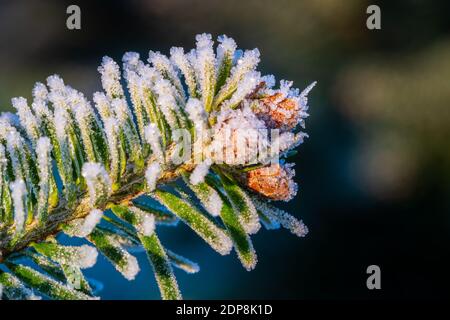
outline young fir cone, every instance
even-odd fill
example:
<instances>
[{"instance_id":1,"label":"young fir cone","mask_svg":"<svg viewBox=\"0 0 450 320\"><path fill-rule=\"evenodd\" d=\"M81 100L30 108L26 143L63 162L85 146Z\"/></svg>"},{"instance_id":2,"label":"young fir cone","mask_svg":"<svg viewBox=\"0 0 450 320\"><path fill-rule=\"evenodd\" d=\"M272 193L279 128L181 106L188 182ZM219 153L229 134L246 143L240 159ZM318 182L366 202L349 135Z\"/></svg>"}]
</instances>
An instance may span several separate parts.
<instances>
[{"instance_id":1,"label":"young fir cone","mask_svg":"<svg viewBox=\"0 0 450 320\"><path fill-rule=\"evenodd\" d=\"M257 103L253 104L253 110L257 117L264 121L267 127L273 129L279 129L285 131L289 131L293 129L298 125L302 118L301 115L301 108L298 99L291 97L284 92L272 92L268 93L264 92L266 88L265 82L261 82L251 95L251 98L255 98Z\"/></svg>"},{"instance_id":2,"label":"young fir cone","mask_svg":"<svg viewBox=\"0 0 450 320\"><path fill-rule=\"evenodd\" d=\"M279 200L288 201L292 199L297 192L297 186L293 179L295 173L293 169L288 165L273 164L268 166L252 170L247 173L247 186L252 190L272 200Z\"/></svg>"}]
</instances>

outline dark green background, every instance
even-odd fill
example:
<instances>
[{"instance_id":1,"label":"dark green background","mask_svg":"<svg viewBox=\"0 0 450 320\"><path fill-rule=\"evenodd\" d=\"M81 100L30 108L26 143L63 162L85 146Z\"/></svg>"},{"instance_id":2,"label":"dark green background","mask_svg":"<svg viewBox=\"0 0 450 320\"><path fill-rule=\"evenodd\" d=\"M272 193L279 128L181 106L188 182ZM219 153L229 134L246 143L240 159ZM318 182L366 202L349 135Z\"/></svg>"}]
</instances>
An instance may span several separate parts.
<instances>
[{"instance_id":1,"label":"dark green background","mask_svg":"<svg viewBox=\"0 0 450 320\"><path fill-rule=\"evenodd\" d=\"M304 220L311 230L305 239L296 238L284 230L271 232L263 231L253 237L260 261L253 273L245 272L234 255L223 257L217 255L181 224L175 229L161 227L162 238L168 247L201 263L201 272L194 275L177 274L185 299L204 298L407 298L450 297L450 151L448 139L450 132L450 63L449 6L447 1L381 1L382 30L371 31L366 28L366 7L373 2L352 0L268 1L190 1L184 0L132 1L1 1L0 5L0 109L11 110L10 98L16 96L30 97L34 81L44 81L49 74L58 73L70 84L90 97L101 85L96 68L105 54L119 60L125 51L134 50L146 58L149 48L167 53L171 45L192 48L196 33L227 34L236 40L240 49L259 47L262 55L261 70L282 79L292 79L300 89L315 80L319 83L310 95L310 117L307 121L307 131L310 137L300 148L295 160L300 191L297 198L283 207ZM158 290L143 253L137 253L143 270L134 282L122 279L102 257L94 268L87 270L88 276L104 282L103 298L132 299L159 298ZM79 3L82 13L82 31L68 31L65 26L67 4ZM372 264L380 265L382 273L382 291L367 291L365 269Z\"/></svg>"}]
</instances>

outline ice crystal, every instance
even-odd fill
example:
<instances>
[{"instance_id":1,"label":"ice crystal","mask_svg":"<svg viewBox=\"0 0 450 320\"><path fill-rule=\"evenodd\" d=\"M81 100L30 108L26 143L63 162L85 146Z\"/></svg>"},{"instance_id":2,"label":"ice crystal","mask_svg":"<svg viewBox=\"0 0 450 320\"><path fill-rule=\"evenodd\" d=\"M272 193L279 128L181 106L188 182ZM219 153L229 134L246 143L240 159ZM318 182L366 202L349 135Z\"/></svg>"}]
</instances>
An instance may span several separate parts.
<instances>
[{"instance_id":1,"label":"ice crystal","mask_svg":"<svg viewBox=\"0 0 450 320\"><path fill-rule=\"evenodd\" d=\"M10 184L11 196L13 200L14 210L14 221L16 228L16 233L21 233L24 228L26 216L26 200L27 192L26 187L24 181L21 179L15 181Z\"/></svg>"},{"instance_id":2,"label":"ice crystal","mask_svg":"<svg viewBox=\"0 0 450 320\"><path fill-rule=\"evenodd\" d=\"M79 259L77 261L78 266L83 269L85 268L89 268L91 267L96 263L98 254L97 250L93 247L86 245L82 245L84 246L79 247L77 254L71 256L78 256Z\"/></svg>"},{"instance_id":3,"label":"ice crystal","mask_svg":"<svg viewBox=\"0 0 450 320\"><path fill-rule=\"evenodd\" d=\"M84 238L91 234L94 229L100 222L103 216L103 211L97 209L93 209L85 218L77 219L71 222L69 229L65 229L65 233L70 234L68 235Z\"/></svg>"},{"instance_id":4,"label":"ice crystal","mask_svg":"<svg viewBox=\"0 0 450 320\"><path fill-rule=\"evenodd\" d=\"M212 163L212 162L209 158L196 166L192 173L190 177L190 182L194 185L196 185L204 181L204 179L207 174Z\"/></svg>"},{"instance_id":5,"label":"ice crystal","mask_svg":"<svg viewBox=\"0 0 450 320\"><path fill-rule=\"evenodd\" d=\"M198 99L192 98L190 99L189 99L186 105L186 112L187 112L190 119L194 125L196 130L197 135L201 135L203 130L204 131L207 127L207 114L204 109L201 103Z\"/></svg>"},{"instance_id":6,"label":"ice crystal","mask_svg":"<svg viewBox=\"0 0 450 320\"><path fill-rule=\"evenodd\" d=\"M260 54L258 49L246 51L242 57L238 59L235 66L231 69L231 73L229 78L228 78L223 86L220 90L215 98L215 105L219 105L224 100L229 97L229 93L235 91L237 87L240 80L250 71L254 70L259 62L259 58Z\"/></svg>"},{"instance_id":7,"label":"ice crystal","mask_svg":"<svg viewBox=\"0 0 450 320\"><path fill-rule=\"evenodd\" d=\"M170 58L174 65L180 70L184 77L189 90L190 97L197 97L198 95L197 87L194 70L187 57L184 53L184 49L177 47L172 47L170 51L171 56Z\"/></svg>"},{"instance_id":8,"label":"ice crystal","mask_svg":"<svg viewBox=\"0 0 450 320\"><path fill-rule=\"evenodd\" d=\"M167 253L168 255L171 259L174 266L189 273L196 273L200 271L200 268L198 264L184 257L169 251Z\"/></svg>"},{"instance_id":9,"label":"ice crystal","mask_svg":"<svg viewBox=\"0 0 450 320\"><path fill-rule=\"evenodd\" d=\"M259 210L270 218L274 220L282 226L287 229L291 231L291 232L299 237L303 237L307 235L308 229L306 225L302 221L297 219L293 216L288 213L269 204L254 196L252 199L255 205Z\"/></svg>"},{"instance_id":10,"label":"ice crystal","mask_svg":"<svg viewBox=\"0 0 450 320\"><path fill-rule=\"evenodd\" d=\"M43 83L39 82L36 82L34 86L32 92L33 99L36 101L47 101L48 91L46 87Z\"/></svg>"},{"instance_id":11,"label":"ice crystal","mask_svg":"<svg viewBox=\"0 0 450 320\"><path fill-rule=\"evenodd\" d=\"M218 40L219 44L217 47L217 60L218 66L219 66L223 65L224 61L224 60L233 58L235 50L236 50L236 44L235 40L224 35L218 37Z\"/></svg>"},{"instance_id":12,"label":"ice crystal","mask_svg":"<svg viewBox=\"0 0 450 320\"><path fill-rule=\"evenodd\" d=\"M104 125L107 142L110 155L110 175L114 181L119 173L119 163L120 159L119 152L119 127L120 129L119 123L114 117L109 117L104 120Z\"/></svg>"},{"instance_id":13,"label":"ice crystal","mask_svg":"<svg viewBox=\"0 0 450 320\"><path fill-rule=\"evenodd\" d=\"M100 92L95 92L93 96L93 101L95 102L95 106L101 117L104 120L112 116L113 116L113 112L111 109L110 103L108 99L104 93Z\"/></svg>"},{"instance_id":14,"label":"ice crystal","mask_svg":"<svg viewBox=\"0 0 450 320\"><path fill-rule=\"evenodd\" d=\"M107 199L111 192L111 180L108 174L103 166L97 163L88 162L83 165L82 174L86 181L88 187L91 204L94 208L96 204Z\"/></svg>"},{"instance_id":15,"label":"ice crystal","mask_svg":"<svg viewBox=\"0 0 450 320\"><path fill-rule=\"evenodd\" d=\"M37 162L39 169L39 185L38 208L38 214L40 215L39 219L43 218L42 215L45 215L47 208L50 184L51 162L51 150L52 146L49 138L45 137L42 137L37 140L36 147L37 158Z\"/></svg>"},{"instance_id":16,"label":"ice crystal","mask_svg":"<svg viewBox=\"0 0 450 320\"><path fill-rule=\"evenodd\" d=\"M158 161L162 163L164 162L164 153L162 149L161 141L161 137L160 133L156 124L153 123L146 126L145 131L145 136L146 140L150 145L150 146Z\"/></svg>"},{"instance_id":17,"label":"ice crystal","mask_svg":"<svg viewBox=\"0 0 450 320\"><path fill-rule=\"evenodd\" d=\"M63 92L65 89L65 85L63 80L60 76L55 74L56 75L52 75L47 78L47 84L51 91L58 92Z\"/></svg>"},{"instance_id":18,"label":"ice crystal","mask_svg":"<svg viewBox=\"0 0 450 320\"><path fill-rule=\"evenodd\" d=\"M7 133L6 138L7 150L9 154L12 163L12 167L17 177L27 179L26 171L28 171L28 167L24 159L24 155L22 151L24 142L22 138L19 133L15 129L11 128L9 132Z\"/></svg>"},{"instance_id":19,"label":"ice crystal","mask_svg":"<svg viewBox=\"0 0 450 320\"><path fill-rule=\"evenodd\" d=\"M225 100L224 107L235 108L239 105L239 103L255 89L258 84L260 80L260 73L255 71L247 73L239 83L237 88L229 100Z\"/></svg>"},{"instance_id":20,"label":"ice crystal","mask_svg":"<svg viewBox=\"0 0 450 320\"><path fill-rule=\"evenodd\" d=\"M111 235L102 235L101 243L96 243L99 248L113 264L116 269L128 280L134 280L140 269L137 259L132 255L125 250L123 248L118 240Z\"/></svg>"},{"instance_id":21,"label":"ice crystal","mask_svg":"<svg viewBox=\"0 0 450 320\"><path fill-rule=\"evenodd\" d=\"M145 173L145 179L146 177L147 184L149 191L153 191L156 187L156 183L159 176L161 172L161 166L159 162L152 162L148 167Z\"/></svg>"},{"instance_id":22,"label":"ice crystal","mask_svg":"<svg viewBox=\"0 0 450 320\"><path fill-rule=\"evenodd\" d=\"M122 87L120 83L120 68L114 60L107 56L105 56L102 61L102 65L98 69L101 75L101 79L103 87L108 97L112 99L113 98L122 97L124 93Z\"/></svg>"},{"instance_id":23,"label":"ice crystal","mask_svg":"<svg viewBox=\"0 0 450 320\"><path fill-rule=\"evenodd\" d=\"M131 207L130 210L135 214L137 222L136 223L136 228L142 235L146 236L150 236L153 234L155 227L155 219L153 215L151 215L140 209L135 207Z\"/></svg>"},{"instance_id":24,"label":"ice crystal","mask_svg":"<svg viewBox=\"0 0 450 320\"><path fill-rule=\"evenodd\" d=\"M11 102L13 106L17 111L20 120L23 125L30 140L34 143L38 138L40 134L39 129L39 124L36 118L29 107L25 98L21 97L17 98L13 98Z\"/></svg>"},{"instance_id":25,"label":"ice crystal","mask_svg":"<svg viewBox=\"0 0 450 320\"><path fill-rule=\"evenodd\" d=\"M149 51L149 57L148 61L152 64L154 68L160 72L162 76L168 80L176 89L175 95L177 99L183 103L185 99L185 95L183 87L176 71L173 65L167 57L159 52Z\"/></svg>"},{"instance_id":26,"label":"ice crystal","mask_svg":"<svg viewBox=\"0 0 450 320\"><path fill-rule=\"evenodd\" d=\"M215 82L216 74L215 57L211 35L207 34L201 34L196 36L197 45L196 54L192 56L192 63L194 68L197 80L199 84L199 90L201 94L202 100L206 110L209 111L211 106L215 91Z\"/></svg>"}]
</instances>

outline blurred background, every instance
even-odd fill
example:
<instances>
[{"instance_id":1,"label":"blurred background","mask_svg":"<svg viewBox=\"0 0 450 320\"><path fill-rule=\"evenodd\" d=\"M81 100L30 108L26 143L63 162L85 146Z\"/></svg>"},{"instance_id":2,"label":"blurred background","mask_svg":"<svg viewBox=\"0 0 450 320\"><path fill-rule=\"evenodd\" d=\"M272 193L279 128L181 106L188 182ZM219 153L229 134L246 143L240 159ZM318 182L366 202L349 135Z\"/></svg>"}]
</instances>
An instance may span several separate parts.
<instances>
[{"instance_id":1,"label":"blurred background","mask_svg":"<svg viewBox=\"0 0 450 320\"><path fill-rule=\"evenodd\" d=\"M339 1L335 0L237 0L69 1L45 1L1 0L0 8L0 111L11 111L10 98L16 96L31 98L32 85L54 73L60 74L68 84L82 91L89 97L101 87L97 66L105 53L119 61L124 52L134 50L146 59L149 49L168 53L170 46L194 47L196 33L226 34L234 38L242 49L259 48L262 54L261 71L293 81L301 89L316 79L319 83L310 95L310 118L306 121L309 136L295 157L299 195L292 203L280 205L308 224L311 233L304 239L295 238L287 230L262 231L252 238L260 259L255 271L246 272L233 254L225 257L217 255L181 223L176 229L161 226L162 241L177 252L200 263L201 272L190 276L176 270L185 299L272 298L276 299L417 298L450 298L450 45L450 3L446 1L405 0L377 2L358 0ZM102 257L94 268L87 270L88 277L101 280L105 287L99 294L106 299L156 299L160 296L143 252L137 252L143 270L134 282L125 281ZM78 4L81 9L81 30L68 30L66 9L69 4ZM381 290L368 290L366 269L371 263L381 267ZM366 9L372 3L381 7L381 30L368 30Z\"/></svg>"}]
</instances>

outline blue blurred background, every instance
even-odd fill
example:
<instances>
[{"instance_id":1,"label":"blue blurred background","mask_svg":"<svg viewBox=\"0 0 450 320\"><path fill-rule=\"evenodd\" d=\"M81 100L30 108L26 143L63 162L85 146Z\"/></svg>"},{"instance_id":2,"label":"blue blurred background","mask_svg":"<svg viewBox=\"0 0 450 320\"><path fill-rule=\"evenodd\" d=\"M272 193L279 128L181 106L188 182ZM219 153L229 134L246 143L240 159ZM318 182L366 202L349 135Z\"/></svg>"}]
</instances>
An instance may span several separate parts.
<instances>
[{"instance_id":1,"label":"blue blurred background","mask_svg":"<svg viewBox=\"0 0 450 320\"><path fill-rule=\"evenodd\" d=\"M185 299L275 298L337 299L356 298L440 298L450 296L450 121L450 25L448 1L405 0L377 2L381 8L381 30L370 31L366 27L366 8L373 1L353 0L278 0L238 0L69 1L46 1L1 0L0 8L0 111L11 111L10 98L16 96L31 98L32 85L54 73L60 74L66 82L89 96L101 88L97 67L105 53L119 61L124 52L134 50L146 58L149 49L168 53L170 46L193 47L195 33L229 34L244 49L259 48L262 54L261 71L276 75L277 79L292 79L300 89L315 80L319 83L310 95L310 117L307 121L307 131L310 137L300 148L295 160L300 193L291 203L280 205L308 224L311 233L304 239L296 238L284 230L262 231L252 238L260 259L255 271L245 272L234 255L218 256L181 223L176 228L160 227L161 239L167 247L198 262L201 267L200 273L189 275L176 271ZM95 268L87 270L88 277L100 280L105 285L100 294L105 299L158 299L159 295L156 284L143 252L136 252L142 271L134 282L125 281L101 256ZM366 287L366 267L372 264L380 265L382 273L382 291L369 291ZM82 30L71 31L66 28L66 6L78 3L82 14Z\"/></svg>"}]
</instances>

